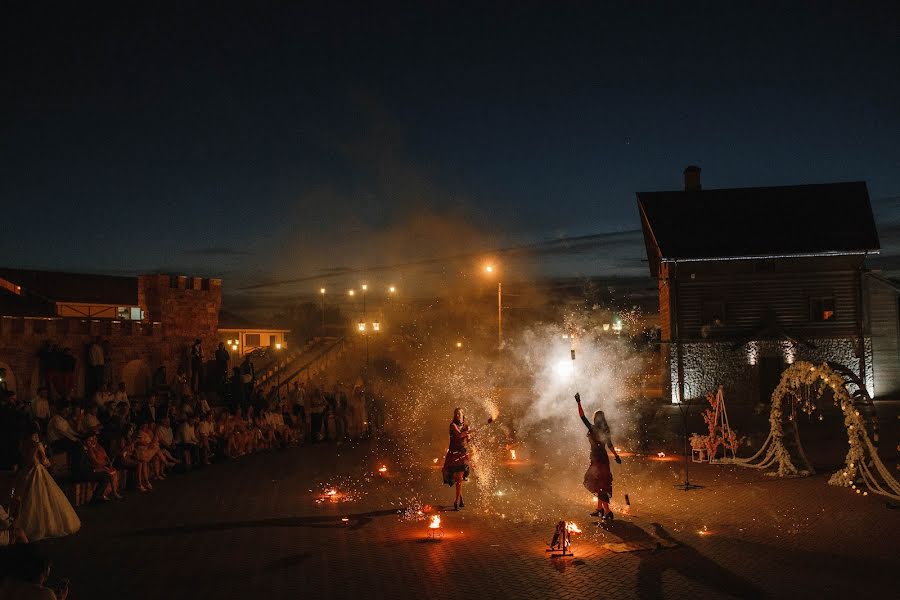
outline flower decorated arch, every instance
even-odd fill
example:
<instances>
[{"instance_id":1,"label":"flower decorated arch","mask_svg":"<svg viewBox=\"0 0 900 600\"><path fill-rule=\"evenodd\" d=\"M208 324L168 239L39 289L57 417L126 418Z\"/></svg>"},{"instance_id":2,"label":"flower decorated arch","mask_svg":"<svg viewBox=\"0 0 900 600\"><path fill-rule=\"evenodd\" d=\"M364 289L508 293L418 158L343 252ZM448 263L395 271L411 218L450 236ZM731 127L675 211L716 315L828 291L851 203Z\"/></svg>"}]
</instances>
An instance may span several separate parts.
<instances>
[{"instance_id":1,"label":"flower decorated arch","mask_svg":"<svg viewBox=\"0 0 900 600\"><path fill-rule=\"evenodd\" d=\"M847 487L865 495L869 491L900 500L900 486L880 460L867 430L865 417L860 413L860 405L872 402L859 379L845 367L831 363L815 364L800 360L786 369L772 395L769 435L758 452L750 458L734 460L736 464L763 469L774 468L777 476L803 476L814 472L803 452L795 425L793 429L796 440L797 451L806 468L798 469L785 442L784 420L785 404L788 399L801 399L801 408L809 411L815 408L828 392L832 392L834 404L841 408L848 437L849 447L844 466L829 479L829 484Z\"/></svg>"}]
</instances>

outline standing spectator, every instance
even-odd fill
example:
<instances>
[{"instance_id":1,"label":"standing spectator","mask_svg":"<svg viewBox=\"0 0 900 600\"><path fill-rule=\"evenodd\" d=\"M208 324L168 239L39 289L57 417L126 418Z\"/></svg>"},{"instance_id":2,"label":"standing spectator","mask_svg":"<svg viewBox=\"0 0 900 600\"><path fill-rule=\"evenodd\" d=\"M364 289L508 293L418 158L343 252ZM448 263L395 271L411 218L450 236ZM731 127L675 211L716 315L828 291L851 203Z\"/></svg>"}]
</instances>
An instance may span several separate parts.
<instances>
[{"instance_id":1,"label":"standing spectator","mask_svg":"<svg viewBox=\"0 0 900 600\"><path fill-rule=\"evenodd\" d=\"M43 344L37 353L39 368L39 385L49 387L50 384L48 375L50 370L53 348L49 340L45 340Z\"/></svg>"},{"instance_id":2,"label":"standing spectator","mask_svg":"<svg viewBox=\"0 0 900 600\"><path fill-rule=\"evenodd\" d=\"M48 392L47 387L41 386L37 391L36 395L32 400L32 406L31 411L33 419L37 421L40 425L42 434L46 433L47 426L50 416L50 410Z\"/></svg>"},{"instance_id":3,"label":"standing spectator","mask_svg":"<svg viewBox=\"0 0 900 600\"><path fill-rule=\"evenodd\" d=\"M118 388L112 399L114 403L114 406L118 407L120 403L124 403L130 412L131 408L131 404L127 393L125 383L119 381Z\"/></svg>"},{"instance_id":4,"label":"standing spectator","mask_svg":"<svg viewBox=\"0 0 900 600\"><path fill-rule=\"evenodd\" d=\"M203 357L201 341L198 337L194 342L190 349L191 365L191 389L194 394L199 393L202 380Z\"/></svg>"},{"instance_id":5,"label":"standing spectator","mask_svg":"<svg viewBox=\"0 0 900 600\"><path fill-rule=\"evenodd\" d=\"M221 392L226 384L228 369L228 365L230 360L230 356L223 342L219 342L218 347L215 353L216 365L216 389Z\"/></svg>"},{"instance_id":6,"label":"standing spectator","mask_svg":"<svg viewBox=\"0 0 900 600\"><path fill-rule=\"evenodd\" d=\"M75 386L75 374L77 361L70 348L66 347L59 357L59 361L61 376L61 388L59 391L61 397L66 401L70 398Z\"/></svg>"},{"instance_id":7,"label":"standing spectator","mask_svg":"<svg viewBox=\"0 0 900 600\"><path fill-rule=\"evenodd\" d=\"M151 393L142 407L138 419L141 424L150 423L155 423L161 416L158 404L158 396L155 392Z\"/></svg>"},{"instance_id":8,"label":"standing spectator","mask_svg":"<svg viewBox=\"0 0 900 600\"><path fill-rule=\"evenodd\" d=\"M324 396L320 388L316 388L312 393L310 426L311 430L310 434L312 443L315 443L323 439L323 431L324 421L327 404Z\"/></svg>"},{"instance_id":9,"label":"standing spectator","mask_svg":"<svg viewBox=\"0 0 900 600\"><path fill-rule=\"evenodd\" d=\"M244 398L249 400L251 398L253 390L255 386L255 368L248 353L240 365L242 381L244 385Z\"/></svg>"},{"instance_id":10,"label":"standing spectator","mask_svg":"<svg viewBox=\"0 0 900 600\"><path fill-rule=\"evenodd\" d=\"M242 409L245 403L245 389L240 368L234 367L232 370L232 376L230 380L229 408L231 412Z\"/></svg>"},{"instance_id":11,"label":"standing spectator","mask_svg":"<svg viewBox=\"0 0 900 600\"><path fill-rule=\"evenodd\" d=\"M85 391L88 396L93 395L100 387L104 383L105 369L105 355L102 340L100 336L96 336L93 342L89 345L87 354L88 362L88 368L86 372L86 387Z\"/></svg>"},{"instance_id":12,"label":"standing spectator","mask_svg":"<svg viewBox=\"0 0 900 600\"><path fill-rule=\"evenodd\" d=\"M104 383L96 392L93 397L93 404L103 413L110 413L116 404L116 398L118 394L114 396L110 391L108 387ZM125 395L124 400L127 404L127 395Z\"/></svg>"},{"instance_id":13,"label":"standing spectator","mask_svg":"<svg viewBox=\"0 0 900 600\"><path fill-rule=\"evenodd\" d=\"M190 395L191 391L190 386L190 381L187 372L183 366L179 366L172 384L175 395L175 403L179 405L186 396Z\"/></svg>"}]
</instances>

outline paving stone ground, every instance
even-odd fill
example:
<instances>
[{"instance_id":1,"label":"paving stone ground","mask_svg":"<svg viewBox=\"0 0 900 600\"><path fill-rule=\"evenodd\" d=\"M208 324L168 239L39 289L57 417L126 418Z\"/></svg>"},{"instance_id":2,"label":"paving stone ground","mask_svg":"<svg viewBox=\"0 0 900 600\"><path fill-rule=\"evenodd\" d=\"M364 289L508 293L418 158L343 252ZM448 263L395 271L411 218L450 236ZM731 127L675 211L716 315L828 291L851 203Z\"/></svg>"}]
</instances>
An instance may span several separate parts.
<instances>
[{"instance_id":1,"label":"paving stone ground","mask_svg":"<svg viewBox=\"0 0 900 600\"><path fill-rule=\"evenodd\" d=\"M433 503L436 511L453 496L428 466L408 477L369 477L371 483L352 484L355 500L316 503L320 485L371 472L371 447L342 448L339 456L333 446L323 445L250 456L159 482L150 494L131 493L124 502L79 508L84 528L75 536L40 543L54 561L54 576L71 578L74 598L178 599L183 598L587 598L840 597L844 598L897 597L900 586L900 510L891 510L879 496L864 497L826 485L827 475L785 480L733 466L692 465L691 480L707 487L687 492L671 487L683 479L682 462L630 455L616 472L618 510L625 492L631 497L630 514L619 513L614 523L602 526L588 516L590 499L580 484L581 458L573 459L571 487L549 490L536 465L515 465L497 477L496 488L510 493L485 501L474 481L467 484L467 507L460 512L443 511L443 539L428 540L426 521L397 512L418 502ZM552 559L545 550L557 519L575 520L584 532L574 538L574 558ZM652 549L615 553L604 545L625 541Z\"/></svg>"}]
</instances>

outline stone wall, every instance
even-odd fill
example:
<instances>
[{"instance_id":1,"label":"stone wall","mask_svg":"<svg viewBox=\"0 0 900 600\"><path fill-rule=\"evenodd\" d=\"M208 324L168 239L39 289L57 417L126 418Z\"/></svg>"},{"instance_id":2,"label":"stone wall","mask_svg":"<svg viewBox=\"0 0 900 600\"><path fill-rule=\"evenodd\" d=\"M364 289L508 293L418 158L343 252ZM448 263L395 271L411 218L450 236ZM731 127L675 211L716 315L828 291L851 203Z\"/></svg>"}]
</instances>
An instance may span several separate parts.
<instances>
[{"instance_id":1,"label":"stone wall","mask_svg":"<svg viewBox=\"0 0 900 600\"><path fill-rule=\"evenodd\" d=\"M86 349L95 336L100 335L108 346L108 379L114 384L125 380L131 393L140 393L147 385L147 380L160 365L165 367L170 381L180 365L187 365L189 347L195 338L201 338L206 359L212 359L217 342L218 315L221 301L221 280L180 277L172 278L167 275L147 275L138 277L140 306L145 312L145 321L120 321L67 318L39 319L12 317L0 317L0 367L7 368L10 387L22 398L29 399L39 386L39 368L37 353L45 341L70 348L77 360L76 375L78 397L84 393Z\"/></svg>"},{"instance_id":2,"label":"stone wall","mask_svg":"<svg viewBox=\"0 0 900 600\"><path fill-rule=\"evenodd\" d=\"M858 373L859 363L856 339L815 339L813 348L784 341L754 341L735 349L728 343L692 343L683 345L684 392L686 398L699 398L723 385L729 401L755 403L759 397L760 378L758 364L760 357L781 356L785 366L797 360L802 360L818 363L831 361L839 363ZM669 371L672 383L671 399L676 400L678 375L676 347L673 343L669 350ZM865 339L867 372L866 380L869 393L873 392L872 357L872 345L870 337Z\"/></svg>"}]
</instances>

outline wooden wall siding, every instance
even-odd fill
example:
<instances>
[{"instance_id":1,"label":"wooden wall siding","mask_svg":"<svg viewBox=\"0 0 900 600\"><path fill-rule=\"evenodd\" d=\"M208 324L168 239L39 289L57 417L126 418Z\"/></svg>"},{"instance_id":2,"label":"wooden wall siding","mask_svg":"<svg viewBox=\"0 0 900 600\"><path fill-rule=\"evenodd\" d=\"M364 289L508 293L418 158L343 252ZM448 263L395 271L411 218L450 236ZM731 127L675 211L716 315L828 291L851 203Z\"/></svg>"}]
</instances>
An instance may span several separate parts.
<instances>
[{"instance_id":1,"label":"wooden wall siding","mask_svg":"<svg viewBox=\"0 0 900 600\"><path fill-rule=\"evenodd\" d=\"M660 279L659 282L659 300L660 322L660 328L661 340L668 341L672 339L672 330L670 316L670 302L668 281Z\"/></svg>"},{"instance_id":2,"label":"wooden wall siding","mask_svg":"<svg viewBox=\"0 0 900 600\"><path fill-rule=\"evenodd\" d=\"M710 336L719 339L739 338L752 335L762 327L768 309L773 309L782 327L790 333L807 339L821 337L845 337L857 335L858 319L858 272L841 272L746 274L734 277L711 275L679 278L679 314L683 326L682 339L703 339L701 314L703 302L722 302L724 306L724 326L711 331ZM810 299L815 297L833 297L835 305L835 316L832 321L819 323L810 321Z\"/></svg>"},{"instance_id":3,"label":"wooden wall siding","mask_svg":"<svg viewBox=\"0 0 900 600\"><path fill-rule=\"evenodd\" d=\"M900 293L894 288L875 279L867 278L866 287L868 306L869 327L871 332L875 380L875 392L877 398L900 398Z\"/></svg>"}]
</instances>

